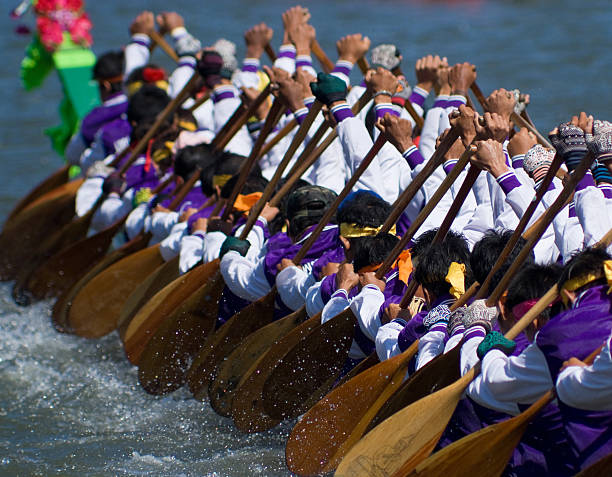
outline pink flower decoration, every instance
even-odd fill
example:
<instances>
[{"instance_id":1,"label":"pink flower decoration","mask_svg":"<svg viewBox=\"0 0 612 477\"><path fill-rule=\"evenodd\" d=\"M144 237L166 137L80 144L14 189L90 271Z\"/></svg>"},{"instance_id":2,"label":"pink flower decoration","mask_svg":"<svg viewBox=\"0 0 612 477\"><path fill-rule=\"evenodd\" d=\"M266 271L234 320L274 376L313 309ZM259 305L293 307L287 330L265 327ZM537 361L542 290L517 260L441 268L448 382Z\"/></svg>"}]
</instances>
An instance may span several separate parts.
<instances>
[{"instance_id":1,"label":"pink flower decoration","mask_svg":"<svg viewBox=\"0 0 612 477\"><path fill-rule=\"evenodd\" d=\"M41 16L37 18L37 25L41 41L47 50L54 51L63 42L62 30L59 24L45 17Z\"/></svg>"},{"instance_id":2,"label":"pink flower decoration","mask_svg":"<svg viewBox=\"0 0 612 477\"><path fill-rule=\"evenodd\" d=\"M85 46L90 46L92 42L92 38L90 32L92 24L87 14L83 14L73 22L69 30L71 35L72 40L76 43Z\"/></svg>"}]
</instances>

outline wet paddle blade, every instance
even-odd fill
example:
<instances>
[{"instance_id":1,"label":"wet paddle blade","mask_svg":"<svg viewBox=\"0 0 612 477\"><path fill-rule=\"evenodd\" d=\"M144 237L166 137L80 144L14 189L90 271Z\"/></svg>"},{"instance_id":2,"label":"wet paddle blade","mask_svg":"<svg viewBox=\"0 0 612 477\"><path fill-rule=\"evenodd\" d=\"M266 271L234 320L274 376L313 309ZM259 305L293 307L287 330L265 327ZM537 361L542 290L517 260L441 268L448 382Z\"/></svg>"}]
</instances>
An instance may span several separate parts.
<instances>
[{"instance_id":1,"label":"wet paddle blade","mask_svg":"<svg viewBox=\"0 0 612 477\"><path fill-rule=\"evenodd\" d=\"M349 452L339 465L335 475L356 477L376 475L390 475L402 468L406 471L410 471L431 453L447 425L463 393L473 378L475 370L473 369L453 384L423 398L410 405L381 423L361 439Z\"/></svg>"},{"instance_id":2,"label":"wet paddle blade","mask_svg":"<svg viewBox=\"0 0 612 477\"><path fill-rule=\"evenodd\" d=\"M185 383L186 375L193 358L203 346L207 335L211 333L214 328L216 320L216 314L210 313L210 309L217 309L224 283L222 279L210 280L185 300L160 326L145 348L138 363L139 369L138 376L139 382L145 391L151 394L160 395L166 394L179 388Z\"/></svg>"},{"instance_id":3,"label":"wet paddle blade","mask_svg":"<svg viewBox=\"0 0 612 477\"><path fill-rule=\"evenodd\" d=\"M315 475L334 468L354 443L346 444L351 436L355 443L363 435L365 428L363 424L355 436L356 428L371 409L380 397L390 387L387 393L391 393L401 384L408 362L416 353L418 345L408 351L374 366L334 389L306 413L294 427L287 442L285 454L288 468L299 475ZM394 375L400 370L399 376ZM341 448L346 448L339 454Z\"/></svg>"},{"instance_id":4,"label":"wet paddle blade","mask_svg":"<svg viewBox=\"0 0 612 477\"><path fill-rule=\"evenodd\" d=\"M90 338L98 338L116 330L121 309L127 298L137 285L143 281L147 276L164 262L159 252L159 244L152 247L146 248L130 255L115 263L90 280L73 299L72 306L69 313L69 318L73 331L79 336Z\"/></svg>"},{"instance_id":5,"label":"wet paddle blade","mask_svg":"<svg viewBox=\"0 0 612 477\"><path fill-rule=\"evenodd\" d=\"M124 346L127 357L132 364L138 364L141 355L148 342L160 326L169 315L175 309L204 283L212 279L217 279L219 272L219 259L196 267L168 284L157 293L148 301L143 306L136 314L127 327L124 337Z\"/></svg>"},{"instance_id":6,"label":"wet paddle blade","mask_svg":"<svg viewBox=\"0 0 612 477\"><path fill-rule=\"evenodd\" d=\"M233 316L212 335L194 361L188 373L189 388L192 394L200 396L207 392L211 381L215 376L217 367L246 337L274 320L274 304L276 293L271 292L258 300L250 304Z\"/></svg>"},{"instance_id":7,"label":"wet paddle blade","mask_svg":"<svg viewBox=\"0 0 612 477\"><path fill-rule=\"evenodd\" d=\"M118 330L120 338L124 341L125 334L131 320L141 307L152 297L159 291L179 276L179 256L176 257L162 264L141 283L135 289L126 300L121 311L118 322Z\"/></svg>"},{"instance_id":8,"label":"wet paddle blade","mask_svg":"<svg viewBox=\"0 0 612 477\"><path fill-rule=\"evenodd\" d=\"M300 341L281 361L265 383L263 395L265 412L272 417L279 420L295 417L305 411L304 404L331 376L338 376L347 358L349 349L354 335L355 318L351 310L347 309L330 320L314 329L311 333Z\"/></svg>"},{"instance_id":9,"label":"wet paddle blade","mask_svg":"<svg viewBox=\"0 0 612 477\"><path fill-rule=\"evenodd\" d=\"M239 384L232 402L232 417L235 425L241 432L250 433L265 431L277 425L280 421L272 418L264 412L262 395L264 384L284 355L321 323L319 313L299 325L270 348L245 374Z\"/></svg>"},{"instance_id":10,"label":"wet paddle blade","mask_svg":"<svg viewBox=\"0 0 612 477\"><path fill-rule=\"evenodd\" d=\"M576 477L599 477L603 476L612 475L612 453L596 462L590 466L586 468L576 475Z\"/></svg>"},{"instance_id":11,"label":"wet paddle blade","mask_svg":"<svg viewBox=\"0 0 612 477\"><path fill-rule=\"evenodd\" d=\"M211 406L217 413L225 417L231 417L231 408L234 392L243 376L253 365L274 343L286 335L308 317L304 306L297 311L279 320L273 322L261 328L244 339L236 349L218 366L215 379L211 383L208 390L208 394ZM199 395L194 398L200 399Z\"/></svg>"}]
</instances>

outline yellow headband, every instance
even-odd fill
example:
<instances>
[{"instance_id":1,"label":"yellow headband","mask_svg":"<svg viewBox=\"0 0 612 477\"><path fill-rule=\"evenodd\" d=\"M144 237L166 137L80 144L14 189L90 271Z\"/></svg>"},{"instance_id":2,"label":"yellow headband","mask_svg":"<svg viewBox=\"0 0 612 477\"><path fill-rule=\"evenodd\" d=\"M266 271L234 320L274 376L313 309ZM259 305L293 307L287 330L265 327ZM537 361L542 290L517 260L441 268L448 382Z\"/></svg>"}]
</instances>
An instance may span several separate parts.
<instances>
[{"instance_id":1,"label":"yellow headband","mask_svg":"<svg viewBox=\"0 0 612 477\"><path fill-rule=\"evenodd\" d=\"M178 126L184 130L188 131L193 132L197 130L197 126L194 122L185 120L180 120Z\"/></svg>"},{"instance_id":2,"label":"yellow headband","mask_svg":"<svg viewBox=\"0 0 612 477\"><path fill-rule=\"evenodd\" d=\"M449 267L448 272L444 280L451 285L449 293L457 299L459 299L465 292L465 265L457 262L452 262Z\"/></svg>"},{"instance_id":3,"label":"yellow headband","mask_svg":"<svg viewBox=\"0 0 612 477\"><path fill-rule=\"evenodd\" d=\"M346 238L354 238L363 237L374 236L378 234L382 227L383 226L375 227L361 227L356 225L358 224L340 223L340 235ZM396 235L396 227L395 225L389 230L388 234Z\"/></svg>"},{"instance_id":4,"label":"yellow headband","mask_svg":"<svg viewBox=\"0 0 612 477\"><path fill-rule=\"evenodd\" d=\"M170 141L165 141L164 146L157 149L153 152L152 157L153 161L157 164L172 156L172 150L174 146L174 142Z\"/></svg>"},{"instance_id":5,"label":"yellow headband","mask_svg":"<svg viewBox=\"0 0 612 477\"><path fill-rule=\"evenodd\" d=\"M571 292L575 291L592 282L600 279L605 278L609 287L607 293L609 295L612 291L612 260L607 260L603 262L603 271L600 273L591 273L568 280L562 285L561 291L565 290ZM568 306L569 299L564 293L560 293L561 298L564 305Z\"/></svg>"},{"instance_id":6,"label":"yellow headband","mask_svg":"<svg viewBox=\"0 0 612 477\"><path fill-rule=\"evenodd\" d=\"M127 87L128 96L132 96L134 94L143 86L144 82L142 81L135 81L128 84ZM153 83L150 83L165 91L169 90L168 89L168 82L164 80L160 80Z\"/></svg>"},{"instance_id":7,"label":"yellow headband","mask_svg":"<svg viewBox=\"0 0 612 477\"><path fill-rule=\"evenodd\" d=\"M221 188L232 178L232 174L222 174L220 175L214 175L213 178L212 182L214 187L218 186Z\"/></svg>"}]
</instances>

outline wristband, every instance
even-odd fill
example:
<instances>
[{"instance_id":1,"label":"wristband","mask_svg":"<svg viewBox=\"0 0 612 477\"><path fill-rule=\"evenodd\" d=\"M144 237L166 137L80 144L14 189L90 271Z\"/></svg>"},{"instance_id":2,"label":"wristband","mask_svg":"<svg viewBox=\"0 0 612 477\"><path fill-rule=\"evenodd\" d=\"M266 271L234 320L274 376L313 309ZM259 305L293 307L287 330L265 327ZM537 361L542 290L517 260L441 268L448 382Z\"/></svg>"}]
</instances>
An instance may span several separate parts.
<instances>
[{"instance_id":1,"label":"wristband","mask_svg":"<svg viewBox=\"0 0 612 477\"><path fill-rule=\"evenodd\" d=\"M394 95L390 92L386 90L382 90L373 94L373 98L376 98L377 96L384 95L391 97Z\"/></svg>"}]
</instances>

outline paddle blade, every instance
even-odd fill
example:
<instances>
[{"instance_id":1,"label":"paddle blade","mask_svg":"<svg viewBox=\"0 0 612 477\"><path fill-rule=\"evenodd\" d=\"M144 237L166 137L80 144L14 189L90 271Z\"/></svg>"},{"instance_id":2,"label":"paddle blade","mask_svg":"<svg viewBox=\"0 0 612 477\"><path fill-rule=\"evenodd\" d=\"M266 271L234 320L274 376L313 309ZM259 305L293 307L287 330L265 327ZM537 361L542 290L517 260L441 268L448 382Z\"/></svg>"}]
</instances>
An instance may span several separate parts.
<instances>
[{"instance_id":1,"label":"paddle blade","mask_svg":"<svg viewBox=\"0 0 612 477\"><path fill-rule=\"evenodd\" d=\"M272 291L263 297L247 306L233 316L212 335L194 361L188 374L189 388L193 395L201 398L207 394L211 380L214 379L217 366L249 335L274 320L274 303L276 295L276 291Z\"/></svg>"},{"instance_id":2,"label":"paddle blade","mask_svg":"<svg viewBox=\"0 0 612 477\"><path fill-rule=\"evenodd\" d=\"M204 283L210 280L218 280L220 276L219 271L219 258L211 262L198 266L168 284L152 297L136 314L127 327L124 337L124 346L127 357L132 364L138 364L141 355L149 341L167 317Z\"/></svg>"},{"instance_id":3,"label":"paddle blade","mask_svg":"<svg viewBox=\"0 0 612 477\"><path fill-rule=\"evenodd\" d=\"M98 259L92 261L90 268L81 270L80 275L72 278L76 281L70 286L66 285L66 290L61 293L56 302L52 310L52 323L56 329L61 332L73 332L70 326L68 315L73 299L79 292L90 280L109 266L130 254L143 248L149 238L141 235L136 237L131 241L106 255L102 255L102 250ZM63 256L68 256L68 252ZM75 269L75 274L79 273Z\"/></svg>"},{"instance_id":4,"label":"paddle blade","mask_svg":"<svg viewBox=\"0 0 612 477\"><path fill-rule=\"evenodd\" d=\"M131 320L141 307L152 297L159 291L179 276L179 256L176 257L162 264L141 283L135 289L126 300L122 308L118 321L118 330L120 338L124 341L125 334Z\"/></svg>"},{"instance_id":5,"label":"paddle blade","mask_svg":"<svg viewBox=\"0 0 612 477\"><path fill-rule=\"evenodd\" d=\"M140 385L150 394L161 395L171 392L181 387L185 382L185 376L193 358L204 345L206 336L214 329L217 316L209 311L217 308L224 285L223 278L217 275L192 294L174 311L167 318L160 326L145 348L138 363L139 369L138 376Z\"/></svg>"},{"instance_id":6,"label":"paddle blade","mask_svg":"<svg viewBox=\"0 0 612 477\"><path fill-rule=\"evenodd\" d=\"M48 192L68 182L70 165L64 165L37 185L24 197L17 203L9 214L6 221L5 226L24 209L31 203Z\"/></svg>"},{"instance_id":7,"label":"paddle blade","mask_svg":"<svg viewBox=\"0 0 612 477\"><path fill-rule=\"evenodd\" d=\"M381 423L361 439L349 452L339 465L335 476L352 476L391 475L401 468L406 472L410 471L431 453L447 425L463 393L475 375L475 370L473 369L453 384L423 398L410 405Z\"/></svg>"},{"instance_id":8,"label":"paddle blade","mask_svg":"<svg viewBox=\"0 0 612 477\"><path fill-rule=\"evenodd\" d=\"M301 307L298 311L271 323L261 328L244 339L236 349L217 367L215 379L211 383L208 390L208 394L211 406L217 413L225 417L231 417L231 408L234 392L243 376L259 358L277 341L286 335L300 323L307 318L305 307ZM195 396L198 400L199 396Z\"/></svg>"},{"instance_id":9,"label":"paddle blade","mask_svg":"<svg viewBox=\"0 0 612 477\"><path fill-rule=\"evenodd\" d=\"M232 402L232 417L235 425L240 431L248 433L265 431L277 425L280 421L272 418L264 412L262 395L264 384L284 355L321 323L319 313L299 325L276 343L247 371L239 384Z\"/></svg>"},{"instance_id":10,"label":"paddle blade","mask_svg":"<svg viewBox=\"0 0 612 477\"><path fill-rule=\"evenodd\" d=\"M612 453L591 465L580 472L574 477L599 477L603 476L612 475Z\"/></svg>"},{"instance_id":11,"label":"paddle blade","mask_svg":"<svg viewBox=\"0 0 612 477\"><path fill-rule=\"evenodd\" d=\"M72 306L69 313L69 318L73 332L79 336L90 338L99 338L115 330L117 326L120 312L125 301L134 288L159 266L164 263L163 258L159 255L159 244L132 254L115 263L90 280L73 299Z\"/></svg>"},{"instance_id":12,"label":"paddle blade","mask_svg":"<svg viewBox=\"0 0 612 477\"><path fill-rule=\"evenodd\" d=\"M366 429L363 424L356 436L354 430L368 413L372 414L371 408L390 385L392 393L401 383L408 362L416 353L418 345L406 352L377 364L333 390L306 413L294 427L287 442L285 454L288 468L293 472L302 475L312 475L322 473L326 470L333 469L354 443L346 444L350 436L357 441ZM337 452L342 446L344 449L340 456ZM394 376L399 372L399 376Z\"/></svg>"},{"instance_id":13,"label":"paddle blade","mask_svg":"<svg viewBox=\"0 0 612 477\"><path fill-rule=\"evenodd\" d=\"M407 406L428 395L453 383L461 377L459 367L459 358L461 347L456 346L444 354L438 356L416 372L405 382L401 386L397 391L381 408L368 427L367 432L378 424Z\"/></svg>"},{"instance_id":14,"label":"paddle blade","mask_svg":"<svg viewBox=\"0 0 612 477\"><path fill-rule=\"evenodd\" d=\"M354 335L355 317L351 310L347 309L330 320L314 329L311 333L300 341L281 361L265 383L263 395L265 412L272 417L280 420L297 416L306 410L304 404L329 378L338 376L347 358L349 349ZM325 394L329 390L325 390L321 396Z\"/></svg>"}]
</instances>

